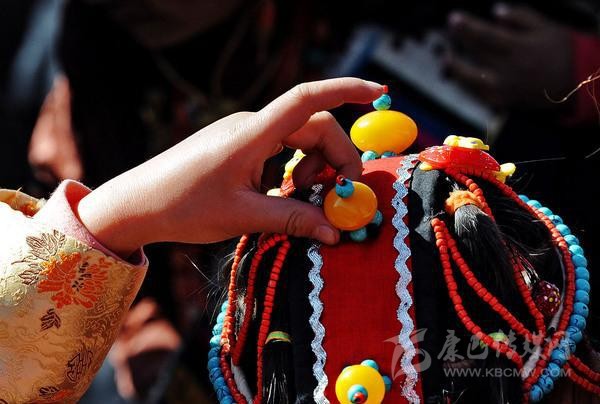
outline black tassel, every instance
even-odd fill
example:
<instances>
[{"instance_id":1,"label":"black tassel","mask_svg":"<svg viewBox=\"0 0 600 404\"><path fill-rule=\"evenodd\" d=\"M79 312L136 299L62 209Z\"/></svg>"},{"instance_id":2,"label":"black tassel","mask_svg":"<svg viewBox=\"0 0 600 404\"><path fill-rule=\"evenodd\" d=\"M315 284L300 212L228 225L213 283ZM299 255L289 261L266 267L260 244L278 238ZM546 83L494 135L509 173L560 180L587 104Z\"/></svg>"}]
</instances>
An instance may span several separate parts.
<instances>
[{"instance_id":1,"label":"black tassel","mask_svg":"<svg viewBox=\"0 0 600 404\"><path fill-rule=\"evenodd\" d=\"M292 362L292 347L290 341L274 340L266 344L263 352L264 374L263 401L268 404L288 404L293 396L290 391L293 387L293 379L291 366Z\"/></svg>"},{"instance_id":2,"label":"black tassel","mask_svg":"<svg viewBox=\"0 0 600 404\"><path fill-rule=\"evenodd\" d=\"M470 204L458 208L454 215L454 231L457 237L457 243L464 258L478 278L485 286L494 292L501 301L505 302L516 298L520 300L517 287L514 281L512 264L501 233L495 222L476 205Z\"/></svg>"}]
</instances>

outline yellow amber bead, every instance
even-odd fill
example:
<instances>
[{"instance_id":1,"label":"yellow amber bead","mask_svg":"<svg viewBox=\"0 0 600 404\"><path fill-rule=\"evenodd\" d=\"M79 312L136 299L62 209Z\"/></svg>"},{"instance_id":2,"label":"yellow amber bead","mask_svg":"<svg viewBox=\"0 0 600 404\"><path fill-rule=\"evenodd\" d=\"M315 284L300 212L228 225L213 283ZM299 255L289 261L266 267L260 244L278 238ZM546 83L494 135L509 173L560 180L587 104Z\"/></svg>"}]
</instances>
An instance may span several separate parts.
<instances>
[{"instance_id":1,"label":"yellow amber bead","mask_svg":"<svg viewBox=\"0 0 600 404\"><path fill-rule=\"evenodd\" d=\"M399 154L408 148L416 139L418 130L414 121L406 115L397 111L387 110L369 112L358 119L357 119L351 129L350 133L352 141L360 150L365 151L371 150L381 154L387 151L391 151Z\"/></svg>"},{"instance_id":2,"label":"yellow amber bead","mask_svg":"<svg viewBox=\"0 0 600 404\"><path fill-rule=\"evenodd\" d=\"M377 210L377 197L370 187L360 182L353 181L354 191L351 196L344 198L337 195L334 187L325 198L323 206L326 217L333 226L341 230L352 231L356 230L369 224L375 215Z\"/></svg>"},{"instance_id":3,"label":"yellow amber bead","mask_svg":"<svg viewBox=\"0 0 600 404\"><path fill-rule=\"evenodd\" d=\"M352 386L357 385L363 386L369 396L364 404L379 404L382 402L386 392L384 380L377 370L369 366L361 365L353 365L345 368L338 377L335 388L337 398L341 404L353 404L348 397L348 392Z\"/></svg>"}]
</instances>

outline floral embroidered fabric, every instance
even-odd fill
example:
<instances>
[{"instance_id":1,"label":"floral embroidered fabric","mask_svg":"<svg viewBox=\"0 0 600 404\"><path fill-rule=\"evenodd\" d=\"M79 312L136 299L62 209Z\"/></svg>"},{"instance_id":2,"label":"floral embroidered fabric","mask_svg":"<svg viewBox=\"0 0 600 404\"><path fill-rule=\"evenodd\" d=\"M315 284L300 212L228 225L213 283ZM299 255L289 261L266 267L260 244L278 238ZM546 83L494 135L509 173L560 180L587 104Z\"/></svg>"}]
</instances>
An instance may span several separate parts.
<instances>
[{"instance_id":1,"label":"floral embroidered fabric","mask_svg":"<svg viewBox=\"0 0 600 404\"><path fill-rule=\"evenodd\" d=\"M0 194L0 296L0 403L58 402L63 403L75 402L85 392L102 363L119 330L121 322L139 289L146 271L146 265L135 266L110 256L56 230L46 228L32 217L41 206L40 202L21 193L2 190Z\"/></svg>"}]
</instances>

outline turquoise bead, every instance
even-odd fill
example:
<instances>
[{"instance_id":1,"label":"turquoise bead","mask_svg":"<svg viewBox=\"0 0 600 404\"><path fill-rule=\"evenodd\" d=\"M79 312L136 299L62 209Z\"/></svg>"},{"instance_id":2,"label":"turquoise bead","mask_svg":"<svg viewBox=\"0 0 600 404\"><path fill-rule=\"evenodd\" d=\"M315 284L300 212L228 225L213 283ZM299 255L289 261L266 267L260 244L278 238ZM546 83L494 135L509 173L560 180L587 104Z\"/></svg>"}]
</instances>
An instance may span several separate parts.
<instances>
[{"instance_id":1,"label":"turquoise bead","mask_svg":"<svg viewBox=\"0 0 600 404\"><path fill-rule=\"evenodd\" d=\"M587 268L583 267L577 267L575 270L575 275L576 279L582 279L588 281L589 281L589 272Z\"/></svg>"},{"instance_id":2,"label":"turquoise bead","mask_svg":"<svg viewBox=\"0 0 600 404\"><path fill-rule=\"evenodd\" d=\"M540 209L539 207L539 211L543 214L548 217L552 215L553 215L553 213L549 208L545 207L541 207Z\"/></svg>"},{"instance_id":3,"label":"turquoise bead","mask_svg":"<svg viewBox=\"0 0 600 404\"><path fill-rule=\"evenodd\" d=\"M363 227L359 229L354 231L349 232L349 235L352 240L356 242L362 242L366 240L368 234L366 228L367 227Z\"/></svg>"},{"instance_id":4,"label":"turquoise bead","mask_svg":"<svg viewBox=\"0 0 600 404\"><path fill-rule=\"evenodd\" d=\"M570 318L569 325L572 326L579 328L580 330L584 330L586 326L586 321L584 317L580 315L576 314L572 314Z\"/></svg>"},{"instance_id":5,"label":"turquoise bead","mask_svg":"<svg viewBox=\"0 0 600 404\"><path fill-rule=\"evenodd\" d=\"M214 381L214 385L216 389L222 389L225 385L226 387L226 383L223 377L219 377Z\"/></svg>"},{"instance_id":6,"label":"turquoise bead","mask_svg":"<svg viewBox=\"0 0 600 404\"><path fill-rule=\"evenodd\" d=\"M583 279L576 279L575 284L576 291L577 290L582 290L589 293L590 291L590 284L587 280Z\"/></svg>"},{"instance_id":7,"label":"turquoise bead","mask_svg":"<svg viewBox=\"0 0 600 404\"><path fill-rule=\"evenodd\" d=\"M375 226L379 226L381 225L383 221L383 217L382 213L378 210L377 211L371 222L371 223L377 225Z\"/></svg>"},{"instance_id":8,"label":"turquoise bead","mask_svg":"<svg viewBox=\"0 0 600 404\"><path fill-rule=\"evenodd\" d=\"M571 233L569 227L564 224L560 224L556 225L556 228L563 236L568 235Z\"/></svg>"},{"instance_id":9,"label":"turquoise bead","mask_svg":"<svg viewBox=\"0 0 600 404\"><path fill-rule=\"evenodd\" d=\"M572 258L573 264L577 267L587 267L588 263L586 258L583 255L577 254L573 255L572 254Z\"/></svg>"},{"instance_id":10,"label":"turquoise bead","mask_svg":"<svg viewBox=\"0 0 600 404\"><path fill-rule=\"evenodd\" d=\"M383 376L383 380L385 385L386 392L388 392L390 391L392 386L392 382L391 378L387 376Z\"/></svg>"},{"instance_id":11,"label":"turquoise bead","mask_svg":"<svg viewBox=\"0 0 600 404\"><path fill-rule=\"evenodd\" d=\"M362 360L361 365L368 366L378 371L379 371L379 367L375 361L371 359L367 359L363 361Z\"/></svg>"},{"instance_id":12,"label":"turquoise bead","mask_svg":"<svg viewBox=\"0 0 600 404\"><path fill-rule=\"evenodd\" d=\"M518 195L518 196L522 201L527 203L530 199L527 196L523 195Z\"/></svg>"},{"instance_id":13,"label":"turquoise bead","mask_svg":"<svg viewBox=\"0 0 600 404\"><path fill-rule=\"evenodd\" d=\"M224 398L220 401L220 404L234 404L234 402L233 398L229 396Z\"/></svg>"},{"instance_id":14,"label":"turquoise bead","mask_svg":"<svg viewBox=\"0 0 600 404\"><path fill-rule=\"evenodd\" d=\"M209 368L207 369L211 369L219 367L220 361L221 360L217 357L211 357L213 358L209 359L207 367Z\"/></svg>"},{"instance_id":15,"label":"turquoise bead","mask_svg":"<svg viewBox=\"0 0 600 404\"><path fill-rule=\"evenodd\" d=\"M590 299L589 298L589 293L583 290L576 290L575 295L575 300L576 302L580 302L585 304L589 304Z\"/></svg>"},{"instance_id":16,"label":"turquoise bead","mask_svg":"<svg viewBox=\"0 0 600 404\"><path fill-rule=\"evenodd\" d=\"M541 388L537 385L533 385L530 391L530 401L533 403L537 403L541 401L543 397L544 394Z\"/></svg>"},{"instance_id":17,"label":"turquoise bead","mask_svg":"<svg viewBox=\"0 0 600 404\"><path fill-rule=\"evenodd\" d=\"M365 402L368 397L368 392L365 387L359 384L356 384L351 386L348 390L347 395L348 400L352 403L361 403ZM363 395L362 396L362 398L359 402L355 396L359 394Z\"/></svg>"},{"instance_id":18,"label":"turquoise bead","mask_svg":"<svg viewBox=\"0 0 600 404\"><path fill-rule=\"evenodd\" d=\"M561 369L556 363L552 362L551 362L549 363L548 363L547 367L544 371L544 375L545 374L549 377L555 380L559 379L561 375Z\"/></svg>"},{"instance_id":19,"label":"turquoise bead","mask_svg":"<svg viewBox=\"0 0 600 404\"><path fill-rule=\"evenodd\" d=\"M579 302L576 302L573 306L573 313L580 315L587 318L589 314L589 309L587 305L583 303Z\"/></svg>"},{"instance_id":20,"label":"turquoise bead","mask_svg":"<svg viewBox=\"0 0 600 404\"><path fill-rule=\"evenodd\" d=\"M576 345L574 341L567 337L565 337L560 340L559 345L568 355L572 355L576 350Z\"/></svg>"},{"instance_id":21,"label":"turquoise bead","mask_svg":"<svg viewBox=\"0 0 600 404\"><path fill-rule=\"evenodd\" d=\"M579 244L579 240L578 239L575 235L570 234L564 237L564 238L566 242L570 245L577 245Z\"/></svg>"},{"instance_id":22,"label":"turquoise bead","mask_svg":"<svg viewBox=\"0 0 600 404\"><path fill-rule=\"evenodd\" d=\"M221 336L219 335L214 335L210 340L210 346L212 347L216 347L220 346Z\"/></svg>"},{"instance_id":23,"label":"turquoise bead","mask_svg":"<svg viewBox=\"0 0 600 404\"><path fill-rule=\"evenodd\" d=\"M226 311L229 305L228 301L226 301L222 303L221 308L222 311Z\"/></svg>"},{"instance_id":24,"label":"turquoise bead","mask_svg":"<svg viewBox=\"0 0 600 404\"><path fill-rule=\"evenodd\" d=\"M391 106L391 99L389 95L387 94L382 94L381 96L372 102L373 107L377 110L388 110Z\"/></svg>"},{"instance_id":25,"label":"turquoise bead","mask_svg":"<svg viewBox=\"0 0 600 404\"><path fill-rule=\"evenodd\" d=\"M208 377L213 384L218 377L221 376L221 368L213 368L208 370Z\"/></svg>"},{"instance_id":26,"label":"turquoise bead","mask_svg":"<svg viewBox=\"0 0 600 404\"><path fill-rule=\"evenodd\" d=\"M336 183L335 189L338 196L342 198L347 198L351 196L354 192L354 186L352 182L352 181L345 179L347 180L344 180L342 185Z\"/></svg>"},{"instance_id":27,"label":"turquoise bead","mask_svg":"<svg viewBox=\"0 0 600 404\"><path fill-rule=\"evenodd\" d=\"M550 215L548 218L552 221L554 225L563 224L563 221L561 217L556 215Z\"/></svg>"},{"instance_id":28,"label":"turquoise bead","mask_svg":"<svg viewBox=\"0 0 600 404\"><path fill-rule=\"evenodd\" d=\"M578 255L583 255L584 253L584 251L582 247L578 245L570 245L569 248L569 252L570 250L571 254Z\"/></svg>"},{"instance_id":29,"label":"turquoise bead","mask_svg":"<svg viewBox=\"0 0 600 404\"><path fill-rule=\"evenodd\" d=\"M541 203L539 201L535 200L530 200L526 202L528 205L534 208L538 208L538 209L542 207Z\"/></svg>"},{"instance_id":30,"label":"turquoise bead","mask_svg":"<svg viewBox=\"0 0 600 404\"><path fill-rule=\"evenodd\" d=\"M381 158L386 158L395 157L396 155L397 154L391 151L387 151L383 153L382 152Z\"/></svg>"},{"instance_id":31,"label":"turquoise bead","mask_svg":"<svg viewBox=\"0 0 600 404\"><path fill-rule=\"evenodd\" d=\"M562 367L566 363L567 359L567 354L561 348L557 348L555 349L554 349L551 355L551 361L555 363L559 366Z\"/></svg>"},{"instance_id":32,"label":"turquoise bead","mask_svg":"<svg viewBox=\"0 0 600 404\"><path fill-rule=\"evenodd\" d=\"M217 397L220 403L221 403L229 397L230 397L230 393L229 390L226 385L224 385L216 388Z\"/></svg>"},{"instance_id":33,"label":"turquoise bead","mask_svg":"<svg viewBox=\"0 0 600 404\"><path fill-rule=\"evenodd\" d=\"M225 312L221 312L217 317L216 322L218 324L222 324L225 318L226 314Z\"/></svg>"},{"instance_id":34,"label":"turquoise bead","mask_svg":"<svg viewBox=\"0 0 600 404\"><path fill-rule=\"evenodd\" d=\"M220 350L219 348L211 348L208 355L209 361L208 367L211 368L210 364L210 360L219 356Z\"/></svg>"},{"instance_id":35,"label":"turquoise bead","mask_svg":"<svg viewBox=\"0 0 600 404\"><path fill-rule=\"evenodd\" d=\"M548 394L552 391L554 387L554 383L552 379L548 376L541 376L537 384L541 387L542 391L546 394Z\"/></svg>"},{"instance_id":36,"label":"turquoise bead","mask_svg":"<svg viewBox=\"0 0 600 404\"><path fill-rule=\"evenodd\" d=\"M566 333L570 339L574 341L576 344L582 341L583 335L580 329L577 329L579 328L573 326L569 326L566 330Z\"/></svg>"},{"instance_id":37,"label":"turquoise bead","mask_svg":"<svg viewBox=\"0 0 600 404\"><path fill-rule=\"evenodd\" d=\"M374 160L380 157L378 153L374 151L368 150L369 151L365 151L361 156L361 161L364 163L371 160Z\"/></svg>"}]
</instances>

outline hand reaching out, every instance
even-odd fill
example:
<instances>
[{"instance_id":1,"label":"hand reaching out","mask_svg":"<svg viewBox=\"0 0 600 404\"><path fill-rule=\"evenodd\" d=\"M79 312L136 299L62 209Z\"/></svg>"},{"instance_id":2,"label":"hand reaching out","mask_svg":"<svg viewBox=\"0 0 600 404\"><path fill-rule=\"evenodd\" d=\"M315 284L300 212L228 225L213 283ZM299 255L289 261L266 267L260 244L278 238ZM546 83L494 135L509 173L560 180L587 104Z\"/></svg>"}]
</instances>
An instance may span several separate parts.
<instances>
[{"instance_id":1,"label":"hand reaching out","mask_svg":"<svg viewBox=\"0 0 600 404\"><path fill-rule=\"evenodd\" d=\"M226 117L203 129L163 153L104 184L80 201L78 211L81 221L96 238L108 248L124 257L146 244L163 241L198 243L215 242L249 232L280 232L317 239L328 244L337 243L339 232L328 223L321 209L303 202L262 195L260 182L264 162L284 146L303 150L307 155L295 170L295 180L306 186L327 162L340 173L355 180L361 173L361 161L352 143L328 110L346 103L369 103L383 94L383 86L354 78L342 78L298 85L256 113L242 112Z\"/></svg>"},{"instance_id":2,"label":"hand reaching out","mask_svg":"<svg viewBox=\"0 0 600 404\"><path fill-rule=\"evenodd\" d=\"M450 14L448 21L450 36L455 49L448 54L447 67L451 76L494 106L517 109L531 109L550 108L556 106L546 97L546 93L553 99L560 99L575 86L572 69L573 59L570 36L568 30L531 9L523 6L510 6L499 3L494 9L495 20L491 23L462 12L454 12Z\"/></svg>"}]
</instances>

